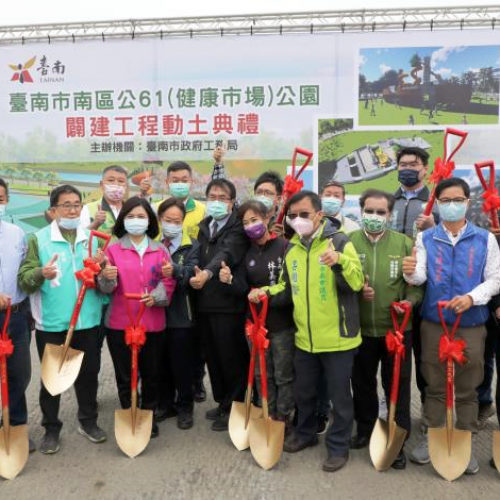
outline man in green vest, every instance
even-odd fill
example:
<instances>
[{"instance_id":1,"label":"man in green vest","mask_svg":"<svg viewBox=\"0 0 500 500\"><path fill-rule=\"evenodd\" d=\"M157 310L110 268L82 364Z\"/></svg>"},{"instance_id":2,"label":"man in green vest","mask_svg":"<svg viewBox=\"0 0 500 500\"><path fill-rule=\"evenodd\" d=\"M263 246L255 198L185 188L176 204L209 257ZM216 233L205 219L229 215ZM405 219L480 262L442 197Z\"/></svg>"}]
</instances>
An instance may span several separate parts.
<instances>
[{"instance_id":1,"label":"man in green vest","mask_svg":"<svg viewBox=\"0 0 500 500\"><path fill-rule=\"evenodd\" d=\"M89 231L80 227L80 215L82 210L81 193L74 186L62 185L53 190L50 196L50 205L54 218L52 223L33 234L29 239L27 255L21 264L18 275L18 281L22 289L30 295L31 310L35 321L37 350L41 361L47 342L61 346L64 342L81 283L75 276L75 271L82 269L84 259L88 258ZM102 297L95 289L88 289L79 316L71 347L85 352L80 372L74 384L78 403L79 433L95 443L100 443L106 440L106 433L97 426L97 400L99 346L98 331L101 319ZM42 414L42 425L46 432L39 449L43 454L54 454L60 449L60 432L63 424L59 418L60 395L52 396L42 383L39 398ZM97 239L93 243L92 255L97 252L98 243Z\"/></svg>"}]
</instances>

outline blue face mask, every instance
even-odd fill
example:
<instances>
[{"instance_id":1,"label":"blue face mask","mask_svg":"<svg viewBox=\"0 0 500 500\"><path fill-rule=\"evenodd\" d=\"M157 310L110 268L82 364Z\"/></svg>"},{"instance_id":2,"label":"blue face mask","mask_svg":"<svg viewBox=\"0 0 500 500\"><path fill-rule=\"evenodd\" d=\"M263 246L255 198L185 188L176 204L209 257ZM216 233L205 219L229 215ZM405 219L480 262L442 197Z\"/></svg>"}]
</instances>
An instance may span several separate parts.
<instances>
[{"instance_id":1,"label":"blue face mask","mask_svg":"<svg viewBox=\"0 0 500 500\"><path fill-rule=\"evenodd\" d=\"M127 233L137 236L144 234L147 230L149 225L149 219L130 218L124 220L124 227Z\"/></svg>"},{"instance_id":2,"label":"blue face mask","mask_svg":"<svg viewBox=\"0 0 500 500\"><path fill-rule=\"evenodd\" d=\"M184 199L184 198L188 197L190 188L190 183L185 183L180 182L176 183L170 183L169 186L169 190L171 194L174 198Z\"/></svg>"},{"instance_id":3,"label":"blue face mask","mask_svg":"<svg viewBox=\"0 0 500 500\"><path fill-rule=\"evenodd\" d=\"M175 224L166 222L161 223L163 235L167 238L169 239L173 239L182 233L183 228L182 225Z\"/></svg>"},{"instance_id":4,"label":"blue face mask","mask_svg":"<svg viewBox=\"0 0 500 500\"><path fill-rule=\"evenodd\" d=\"M322 197L322 209L325 214L331 216L337 215L340 210L342 206L343 201L341 199L334 197Z\"/></svg>"},{"instance_id":5,"label":"blue face mask","mask_svg":"<svg viewBox=\"0 0 500 500\"><path fill-rule=\"evenodd\" d=\"M265 206L267 211L269 212L274 206L274 200L266 196L261 195L253 197L255 198L253 199L260 202Z\"/></svg>"},{"instance_id":6,"label":"blue face mask","mask_svg":"<svg viewBox=\"0 0 500 500\"><path fill-rule=\"evenodd\" d=\"M228 205L225 203L217 200L215 201L208 201L206 206L208 215L213 217L213 219L217 220L221 220L225 218L228 214Z\"/></svg>"},{"instance_id":7,"label":"blue face mask","mask_svg":"<svg viewBox=\"0 0 500 500\"><path fill-rule=\"evenodd\" d=\"M465 218L466 210L467 212L468 203L456 203L452 202L448 204L438 204L439 213L441 220L450 222L454 222L459 221Z\"/></svg>"},{"instance_id":8,"label":"blue face mask","mask_svg":"<svg viewBox=\"0 0 500 500\"><path fill-rule=\"evenodd\" d=\"M60 218L58 222L59 227L66 230L75 230L79 227L80 223L80 217L76 217L78 218Z\"/></svg>"}]
</instances>

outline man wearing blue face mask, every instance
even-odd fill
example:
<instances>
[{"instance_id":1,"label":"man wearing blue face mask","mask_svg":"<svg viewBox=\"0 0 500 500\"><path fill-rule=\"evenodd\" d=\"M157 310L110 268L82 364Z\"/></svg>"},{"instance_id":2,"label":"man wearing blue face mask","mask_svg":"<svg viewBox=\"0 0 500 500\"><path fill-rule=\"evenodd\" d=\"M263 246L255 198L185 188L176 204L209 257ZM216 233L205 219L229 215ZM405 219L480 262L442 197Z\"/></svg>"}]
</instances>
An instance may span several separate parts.
<instances>
[{"instance_id":1,"label":"man wearing blue face mask","mask_svg":"<svg viewBox=\"0 0 500 500\"><path fill-rule=\"evenodd\" d=\"M82 269L84 259L88 258L89 231L80 227L80 216L82 209L82 200L80 191L71 185L62 185L53 190L50 196L50 207L55 219L50 225L34 233L29 239L27 254L19 269L18 281L22 289L29 294L36 327L36 343L39 356L41 361L47 343L63 345L81 283L75 276L75 271ZM99 362L99 345L98 330L101 320L103 296L93 289L88 289L83 302L71 347L85 352L80 372L74 384L78 402L79 433L95 443L100 443L106 440L106 433L97 426L97 397ZM43 454L52 454L58 452L60 445L60 432L63 424L59 418L60 395L53 397L41 383L40 394L40 404L43 417L42 424L46 432L39 449ZM92 254L96 255L98 243L94 238Z\"/></svg>"},{"instance_id":2,"label":"man wearing blue face mask","mask_svg":"<svg viewBox=\"0 0 500 500\"><path fill-rule=\"evenodd\" d=\"M283 192L284 182L280 175L276 172L272 171L266 171L259 176L255 182L254 187L254 199L263 203L271 217L268 228L279 236L283 235L283 228L282 224L276 224L275 221Z\"/></svg>"},{"instance_id":3,"label":"man wearing blue face mask","mask_svg":"<svg viewBox=\"0 0 500 500\"><path fill-rule=\"evenodd\" d=\"M450 332L458 314L463 316L454 338L466 341L465 355L468 361L463 365L455 364L455 404L457 419L456 428L468 431L477 431L478 401L476 389L483 379L486 330L484 325L489 316L487 304L500 289L500 253L494 235L474 225L466 219L470 193L469 185L462 179L452 178L442 181L435 189L441 223L436 227L419 234L416 241L416 255L403 259L403 271L409 284L420 285L425 282L427 286L421 311L422 373L427 384L424 406L424 423L430 427L442 427L445 419L446 373L444 365L439 360L439 342L442 332L437 305L439 301L448 301L447 311L444 316ZM465 474L476 474L480 468L473 454ZM428 463L430 459L428 454L413 455L412 460L421 464Z\"/></svg>"},{"instance_id":4,"label":"man wearing blue face mask","mask_svg":"<svg viewBox=\"0 0 500 500\"><path fill-rule=\"evenodd\" d=\"M336 181L329 181L324 186L321 193L323 211L326 216L336 218L341 224L340 230L348 234L359 229L360 227L356 222L342 214L341 210L345 202L345 189L343 185Z\"/></svg>"}]
</instances>

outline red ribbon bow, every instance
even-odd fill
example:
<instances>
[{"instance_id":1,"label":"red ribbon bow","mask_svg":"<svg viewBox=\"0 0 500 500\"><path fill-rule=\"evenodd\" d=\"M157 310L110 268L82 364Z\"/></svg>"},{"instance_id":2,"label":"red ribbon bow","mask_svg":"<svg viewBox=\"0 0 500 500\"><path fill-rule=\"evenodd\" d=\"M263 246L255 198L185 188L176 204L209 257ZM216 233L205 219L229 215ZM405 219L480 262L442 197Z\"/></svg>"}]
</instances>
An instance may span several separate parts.
<instances>
[{"instance_id":1,"label":"red ribbon bow","mask_svg":"<svg viewBox=\"0 0 500 500\"><path fill-rule=\"evenodd\" d=\"M403 343L403 334L397 330L394 334L390 329L386 335L386 344L387 350L390 354L394 355L399 354L404 360L405 354L405 347Z\"/></svg>"},{"instance_id":2,"label":"red ribbon bow","mask_svg":"<svg viewBox=\"0 0 500 500\"><path fill-rule=\"evenodd\" d=\"M498 189L494 187L489 187L482 195L485 201L483 203L483 211L487 213L493 211L493 210L497 211L500 207L500 197L498 193Z\"/></svg>"},{"instance_id":3,"label":"red ribbon bow","mask_svg":"<svg viewBox=\"0 0 500 500\"><path fill-rule=\"evenodd\" d=\"M287 175L285 178L283 190L283 198L287 200L292 196L302 190L304 184L303 180L298 180L291 175Z\"/></svg>"},{"instance_id":4,"label":"red ribbon bow","mask_svg":"<svg viewBox=\"0 0 500 500\"><path fill-rule=\"evenodd\" d=\"M14 350L14 347L11 339L3 340L0 339L0 357L4 356L8 357L12 355Z\"/></svg>"},{"instance_id":5,"label":"red ribbon bow","mask_svg":"<svg viewBox=\"0 0 500 500\"><path fill-rule=\"evenodd\" d=\"M247 336L252 343L256 345L257 349L267 349L269 345L269 341L267 337L268 330L260 323L254 323L250 320L247 320L245 328Z\"/></svg>"},{"instance_id":6,"label":"red ribbon bow","mask_svg":"<svg viewBox=\"0 0 500 500\"><path fill-rule=\"evenodd\" d=\"M134 345L141 346L145 344L146 340L146 329L144 325L140 325L136 327L132 326L125 327L125 342L127 346Z\"/></svg>"},{"instance_id":7,"label":"red ribbon bow","mask_svg":"<svg viewBox=\"0 0 500 500\"><path fill-rule=\"evenodd\" d=\"M82 281L85 286L89 289L96 288L95 277L99 273L101 269L100 265L90 258L84 259L84 268L76 272L75 275L77 279Z\"/></svg>"},{"instance_id":8,"label":"red ribbon bow","mask_svg":"<svg viewBox=\"0 0 500 500\"><path fill-rule=\"evenodd\" d=\"M437 184L443 180L450 178L455 167L455 163L452 161L443 162L442 158L438 157L435 161L433 171L429 178L429 182L433 184Z\"/></svg>"},{"instance_id":9,"label":"red ribbon bow","mask_svg":"<svg viewBox=\"0 0 500 500\"><path fill-rule=\"evenodd\" d=\"M447 335L442 335L440 339L439 346L439 359L442 363L446 362L450 359L460 365L464 365L468 361L464 354L464 350L466 346L466 342L463 340L450 340Z\"/></svg>"}]
</instances>

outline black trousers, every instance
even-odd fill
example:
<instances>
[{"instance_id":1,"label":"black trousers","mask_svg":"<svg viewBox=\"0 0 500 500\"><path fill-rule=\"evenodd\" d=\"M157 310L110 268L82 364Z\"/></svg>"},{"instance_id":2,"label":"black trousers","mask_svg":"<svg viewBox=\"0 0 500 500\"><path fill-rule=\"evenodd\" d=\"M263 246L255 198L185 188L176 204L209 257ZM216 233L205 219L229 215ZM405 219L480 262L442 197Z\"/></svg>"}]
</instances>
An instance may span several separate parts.
<instances>
[{"instance_id":1,"label":"black trousers","mask_svg":"<svg viewBox=\"0 0 500 500\"><path fill-rule=\"evenodd\" d=\"M157 407L158 395L158 384L160 369L161 356L164 343L164 332L146 333L146 341L139 351L138 362L138 370L140 394L140 408L153 410ZM106 336L108 346L112 359L114 367L120 403L123 409L130 408L131 404L131 351L130 347L126 345L123 331L107 329Z\"/></svg>"},{"instance_id":2,"label":"black trousers","mask_svg":"<svg viewBox=\"0 0 500 500\"><path fill-rule=\"evenodd\" d=\"M244 333L245 314L209 313L211 314L200 314L199 321L199 327L202 335L203 347L205 353L214 399L224 411L229 411L233 400L243 401L247 381L249 357L249 352Z\"/></svg>"},{"instance_id":3,"label":"black trousers","mask_svg":"<svg viewBox=\"0 0 500 500\"><path fill-rule=\"evenodd\" d=\"M363 341L355 358L352 378L355 418L357 425L357 435L370 437L378 416L379 404L377 389L377 375L379 364L381 364L381 375L388 408L390 404L390 393L392 382L393 356L389 355L386 348L385 337L371 337L363 336ZM409 438L411 427L410 407L411 375L411 331L406 331L404 335L405 355L401 365L400 379L397 408L395 418L397 425L407 431L407 439Z\"/></svg>"},{"instance_id":4,"label":"black trousers","mask_svg":"<svg viewBox=\"0 0 500 500\"><path fill-rule=\"evenodd\" d=\"M203 380L206 373L205 369L206 359L203 346L202 335L199 325L194 327L193 348L193 370L194 384L200 384Z\"/></svg>"},{"instance_id":5,"label":"black trousers","mask_svg":"<svg viewBox=\"0 0 500 500\"><path fill-rule=\"evenodd\" d=\"M78 404L78 419L83 426L95 423L98 415L96 398L97 394L99 363L99 343L98 334L99 327L75 331L71 343L71 347L85 352L82 365L74 386ZM42 413L42 426L48 431L55 431L59 432L63 424L58 417L61 395L52 396L41 382L39 401ZM46 343L63 345L67 331L57 332L51 332L36 330L36 342L39 358L42 359Z\"/></svg>"},{"instance_id":6,"label":"black trousers","mask_svg":"<svg viewBox=\"0 0 500 500\"><path fill-rule=\"evenodd\" d=\"M295 431L298 439L304 442L309 442L316 436L318 423L317 421L318 383L322 368L327 381L328 397L333 404L333 423L327 432L325 441L329 456L345 456L349 449L354 414L351 387L351 373L356 349L345 351L318 353L310 353L296 348L294 357L295 375L294 392L296 404L298 409L298 421Z\"/></svg>"},{"instance_id":7,"label":"black trousers","mask_svg":"<svg viewBox=\"0 0 500 500\"><path fill-rule=\"evenodd\" d=\"M415 375L417 387L420 393L420 398L422 405L425 400L425 394L426 382L422 374L421 367L421 358L422 354L421 341L421 336L420 331L422 319L420 315L420 308L414 308L412 320L412 345L415 364Z\"/></svg>"},{"instance_id":8,"label":"black trousers","mask_svg":"<svg viewBox=\"0 0 500 500\"><path fill-rule=\"evenodd\" d=\"M165 409L176 407L181 411L192 412L194 399L193 381L194 351L194 340L195 332L194 328L167 328L165 338L164 348L162 353L161 360L159 387L159 394L158 407Z\"/></svg>"}]
</instances>

